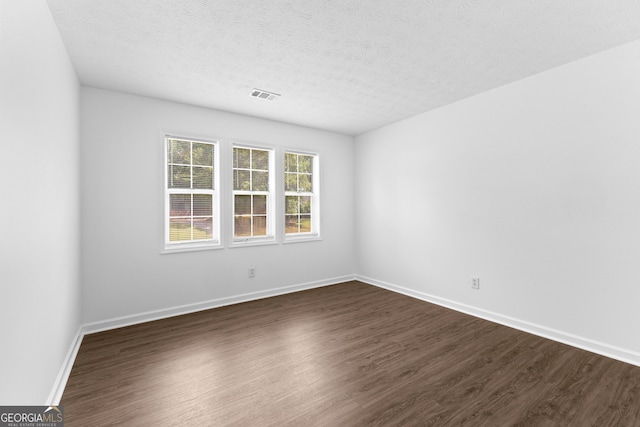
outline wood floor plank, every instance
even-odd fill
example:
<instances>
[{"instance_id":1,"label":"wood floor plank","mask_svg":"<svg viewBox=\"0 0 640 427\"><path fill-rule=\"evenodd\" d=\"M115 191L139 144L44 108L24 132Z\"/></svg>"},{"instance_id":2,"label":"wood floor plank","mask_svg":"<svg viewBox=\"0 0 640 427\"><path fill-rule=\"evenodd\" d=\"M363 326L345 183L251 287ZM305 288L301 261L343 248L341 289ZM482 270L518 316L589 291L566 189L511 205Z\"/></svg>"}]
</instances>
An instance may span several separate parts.
<instances>
[{"instance_id":1,"label":"wood floor plank","mask_svg":"<svg viewBox=\"0 0 640 427\"><path fill-rule=\"evenodd\" d=\"M254 426L466 425L471 426L640 426L640 368L355 281L332 286L234 305L85 336L62 398L67 426L133 425L138 426Z\"/></svg>"}]
</instances>

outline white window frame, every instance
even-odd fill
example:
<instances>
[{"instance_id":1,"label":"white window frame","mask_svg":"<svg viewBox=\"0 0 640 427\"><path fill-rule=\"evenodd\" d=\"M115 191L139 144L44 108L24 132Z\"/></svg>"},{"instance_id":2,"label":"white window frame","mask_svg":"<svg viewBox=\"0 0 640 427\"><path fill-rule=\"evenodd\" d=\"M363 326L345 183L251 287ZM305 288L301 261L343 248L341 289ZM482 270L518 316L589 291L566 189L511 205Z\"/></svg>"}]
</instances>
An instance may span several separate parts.
<instances>
[{"instance_id":1,"label":"white window frame","mask_svg":"<svg viewBox=\"0 0 640 427\"><path fill-rule=\"evenodd\" d=\"M276 176L277 172L276 163L276 151L275 147L251 143L239 142L234 142L231 146L229 163L231 174L228 184L231 194L229 206L230 218L230 247L238 247L258 245L273 244L277 244L276 215L276 184ZM236 190L234 187L234 154L234 148L268 151L269 155L268 168L269 166L268 191L242 190ZM262 236L235 236L235 195L262 195L266 196L266 235Z\"/></svg>"},{"instance_id":2,"label":"white window frame","mask_svg":"<svg viewBox=\"0 0 640 427\"><path fill-rule=\"evenodd\" d=\"M290 149L284 148L282 155L282 167L280 171L282 178L282 211L281 215L283 222L283 242L287 243L317 240L321 240L320 231L320 162L318 153L304 151L296 149ZM312 192L296 191L286 191L286 154L294 154L298 155L309 156L313 158L312 171ZM287 213L286 196L306 196L311 197L311 230L308 232L286 233L286 217Z\"/></svg>"},{"instance_id":3,"label":"white window frame","mask_svg":"<svg viewBox=\"0 0 640 427\"><path fill-rule=\"evenodd\" d=\"M222 241L220 233L221 226L220 191L221 184L220 179L220 141L216 139L210 139L186 136L174 133L163 133L162 137L164 156L164 180L163 184L164 192L164 230L163 234L164 244L164 248L163 253L169 253L215 249L222 248ZM213 147L213 189L199 189L169 188L168 143L171 139L201 143L211 144ZM170 196L173 194L210 194L212 197L212 238L204 240L174 241L170 241Z\"/></svg>"}]
</instances>

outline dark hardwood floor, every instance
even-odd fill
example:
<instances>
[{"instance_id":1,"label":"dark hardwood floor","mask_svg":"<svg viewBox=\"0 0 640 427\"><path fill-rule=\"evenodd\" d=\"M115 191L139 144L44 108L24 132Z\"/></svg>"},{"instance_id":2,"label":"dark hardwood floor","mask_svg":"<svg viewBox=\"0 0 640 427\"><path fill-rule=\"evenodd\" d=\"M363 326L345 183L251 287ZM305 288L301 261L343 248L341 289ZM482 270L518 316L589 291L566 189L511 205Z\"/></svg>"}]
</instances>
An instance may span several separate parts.
<instances>
[{"instance_id":1,"label":"dark hardwood floor","mask_svg":"<svg viewBox=\"0 0 640 427\"><path fill-rule=\"evenodd\" d=\"M362 283L347 283L235 305L85 336L62 399L67 426L308 426L411 425L450 426L640 426L640 368Z\"/></svg>"}]
</instances>

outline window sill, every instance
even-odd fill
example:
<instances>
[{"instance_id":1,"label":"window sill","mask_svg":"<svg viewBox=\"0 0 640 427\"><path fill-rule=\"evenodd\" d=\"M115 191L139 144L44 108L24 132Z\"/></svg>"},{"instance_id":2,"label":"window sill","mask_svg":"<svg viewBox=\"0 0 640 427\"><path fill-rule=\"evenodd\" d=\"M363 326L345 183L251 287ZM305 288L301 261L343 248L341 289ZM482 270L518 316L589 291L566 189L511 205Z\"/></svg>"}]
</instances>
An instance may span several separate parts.
<instances>
[{"instance_id":1,"label":"window sill","mask_svg":"<svg viewBox=\"0 0 640 427\"><path fill-rule=\"evenodd\" d=\"M199 245L189 244L166 247L161 251L161 255L168 254L190 252L203 251L223 249L224 247L219 243L215 243L213 244L206 244Z\"/></svg>"},{"instance_id":2,"label":"window sill","mask_svg":"<svg viewBox=\"0 0 640 427\"><path fill-rule=\"evenodd\" d=\"M256 246L275 245L279 243L275 238L271 237L272 238L256 239L250 239L250 238L242 240L243 239L233 240L230 245L230 248L249 247Z\"/></svg>"},{"instance_id":3,"label":"window sill","mask_svg":"<svg viewBox=\"0 0 640 427\"><path fill-rule=\"evenodd\" d=\"M283 239L283 244L298 243L315 241L319 241L323 240L321 236L317 234L309 234L307 235L285 236L284 241Z\"/></svg>"}]
</instances>

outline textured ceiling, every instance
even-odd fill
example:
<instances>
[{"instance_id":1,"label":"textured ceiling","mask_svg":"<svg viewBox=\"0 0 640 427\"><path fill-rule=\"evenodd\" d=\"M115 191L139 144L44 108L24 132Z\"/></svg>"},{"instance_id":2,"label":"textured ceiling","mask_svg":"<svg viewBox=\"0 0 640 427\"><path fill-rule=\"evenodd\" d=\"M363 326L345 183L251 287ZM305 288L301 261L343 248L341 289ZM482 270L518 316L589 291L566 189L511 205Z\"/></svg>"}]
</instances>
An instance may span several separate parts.
<instances>
[{"instance_id":1,"label":"textured ceiling","mask_svg":"<svg viewBox=\"0 0 640 427\"><path fill-rule=\"evenodd\" d=\"M47 0L82 84L186 103L356 135L633 40L640 39L640 0L264 0ZM253 87L282 94L278 100L267 101L248 96Z\"/></svg>"}]
</instances>

